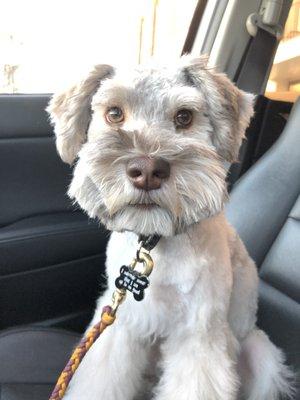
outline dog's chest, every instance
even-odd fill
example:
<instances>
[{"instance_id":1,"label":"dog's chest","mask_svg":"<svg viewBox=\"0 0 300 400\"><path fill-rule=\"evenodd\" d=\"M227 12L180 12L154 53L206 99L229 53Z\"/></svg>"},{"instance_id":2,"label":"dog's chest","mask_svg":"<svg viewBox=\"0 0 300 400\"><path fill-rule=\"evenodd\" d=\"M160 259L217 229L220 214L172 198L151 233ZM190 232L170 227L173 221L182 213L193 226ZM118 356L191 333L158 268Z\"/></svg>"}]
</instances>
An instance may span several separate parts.
<instances>
[{"instance_id":1,"label":"dog's chest","mask_svg":"<svg viewBox=\"0 0 300 400\"><path fill-rule=\"evenodd\" d=\"M174 329L174 324L182 323L186 317L187 312L194 297L195 286L201 277L201 272L206 264L205 257L197 256L189 241L182 237L180 242L169 240L166 244L162 241L159 246L151 252L154 262L154 270L149 278L150 284L146 290L144 300L138 303L133 299L130 293L126 302L120 310L123 318L137 323L140 332L158 334L162 336L169 333L170 329ZM111 286L118 272L118 268L122 265L128 265L134 256L137 248L137 240L135 235L129 234L117 234L113 233L108 247L107 258L107 267Z\"/></svg>"},{"instance_id":2,"label":"dog's chest","mask_svg":"<svg viewBox=\"0 0 300 400\"><path fill-rule=\"evenodd\" d=\"M207 264L207 260L205 255L197 254L190 241L185 235L181 235L180 239L176 238L170 238L166 241L162 239L158 246L152 250L151 254L154 262L153 272L149 278L151 284L151 288L157 290L164 288L171 288L170 290L187 295L192 289L198 279L203 269ZM129 265L132 260L135 256L138 245L136 235L129 233L113 233L110 240L107 251L107 272L110 279L115 278L118 273L118 269L123 265Z\"/></svg>"}]
</instances>

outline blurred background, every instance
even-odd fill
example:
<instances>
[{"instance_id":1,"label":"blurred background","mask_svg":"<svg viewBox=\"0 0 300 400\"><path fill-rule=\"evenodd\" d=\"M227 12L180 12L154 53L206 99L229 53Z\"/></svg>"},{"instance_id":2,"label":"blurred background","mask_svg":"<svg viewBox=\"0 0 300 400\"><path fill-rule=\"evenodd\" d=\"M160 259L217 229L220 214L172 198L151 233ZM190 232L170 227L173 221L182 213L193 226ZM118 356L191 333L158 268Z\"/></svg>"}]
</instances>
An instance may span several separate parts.
<instances>
[{"instance_id":1,"label":"blurred background","mask_svg":"<svg viewBox=\"0 0 300 400\"><path fill-rule=\"evenodd\" d=\"M93 64L102 63L123 64L134 64L144 62L154 57L163 61L176 58L180 55L197 0L88 0L75 2L71 0L25 0L2 0L0 23L0 93L49 93L67 85ZM267 97L278 100L294 102L300 92L300 0L294 0L292 5L284 32L275 57L266 91ZM212 0L207 3L206 18L201 25L209 24L209 16L217 1Z\"/></svg>"},{"instance_id":2,"label":"blurred background","mask_svg":"<svg viewBox=\"0 0 300 400\"><path fill-rule=\"evenodd\" d=\"M270 75L266 90L266 96L272 99L285 101L294 102L300 93L300 0L293 0L281 42L279 44Z\"/></svg>"},{"instance_id":3,"label":"blurred background","mask_svg":"<svg viewBox=\"0 0 300 400\"><path fill-rule=\"evenodd\" d=\"M187 31L198 0L105 0L86 0L82 1L64 0L2 0L0 23L0 93L42 93L55 91L67 81L78 78L79 74L90 66L98 63L127 64L136 64L154 57L167 60L180 55Z\"/></svg>"}]
</instances>

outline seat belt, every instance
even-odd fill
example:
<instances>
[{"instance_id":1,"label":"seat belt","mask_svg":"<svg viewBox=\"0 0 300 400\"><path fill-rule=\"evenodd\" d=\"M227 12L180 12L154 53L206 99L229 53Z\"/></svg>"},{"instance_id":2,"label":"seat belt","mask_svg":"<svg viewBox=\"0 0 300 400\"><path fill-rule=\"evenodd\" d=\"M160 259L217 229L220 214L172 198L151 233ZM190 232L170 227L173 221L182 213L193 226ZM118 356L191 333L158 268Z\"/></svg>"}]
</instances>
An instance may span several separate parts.
<instances>
[{"instance_id":1,"label":"seat belt","mask_svg":"<svg viewBox=\"0 0 300 400\"><path fill-rule=\"evenodd\" d=\"M234 80L239 88L243 90L255 93L260 94L261 89L264 85L265 79L271 67L272 66L278 43L277 37L273 35L265 30L259 28L257 32L256 36L250 38L250 43L241 62Z\"/></svg>"},{"instance_id":2,"label":"seat belt","mask_svg":"<svg viewBox=\"0 0 300 400\"><path fill-rule=\"evenodd\" d=\"M261 28L258 28L256 35L250 38L249 42L234 79L235 83L240 89L254 93L260 94L262 87L264 87L265 80L272 66L278 43L276 36ZM229 170L229 191L233 184L237 181L241 174L243 161L247 151L248 145L246 140L244 140L240 149L239 156L240 163L233 164Z\"/></svg>"}]
</instances>

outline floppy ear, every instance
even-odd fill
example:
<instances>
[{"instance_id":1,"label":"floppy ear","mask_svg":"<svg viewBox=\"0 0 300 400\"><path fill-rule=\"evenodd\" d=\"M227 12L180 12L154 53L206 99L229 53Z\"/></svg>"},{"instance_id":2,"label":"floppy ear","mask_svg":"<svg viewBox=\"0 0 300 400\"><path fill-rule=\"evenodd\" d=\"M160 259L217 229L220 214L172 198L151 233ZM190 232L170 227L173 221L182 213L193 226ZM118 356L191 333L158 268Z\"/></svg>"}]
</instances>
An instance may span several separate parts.
<instances>
[{"instance_id":1,"label":"floppy ear","mask_svg":"<svg viewBox=\"0 0 300 400\"><path fill-rule=\"evenodd\" d=\"M245 136L245 131L249 124L253 113L253 104L255 96L253 94L247 93L237 88L228 78L225 74L219 73L206 65L204 56L199 58L191 60L189 65L185 69L185 74L191 83L201 90L207 103L208 112L213 131L212 141L217 150L218 154L227 161L232 162L237 161L240 147L242 140Z\"/></svg>"},{"instance_id":2,"label":"floppy ear","mask_svg":"<svg viewBox=\"0 0 300 400\"><path fill-rule=\"evenodd\" d=\"M106 65L97 65L82 81L65 92L60 94L55 94L52 98L46 110L50 115L51 122L54 126L54 130L56 135L56 144L58 152L64 162L72 164L78 153L82 145L86 140L86 136L91 116L91 112L90 107L92 98L99 87L102 80L113 75L113 67Z\"/></svg>"}]
</instances>

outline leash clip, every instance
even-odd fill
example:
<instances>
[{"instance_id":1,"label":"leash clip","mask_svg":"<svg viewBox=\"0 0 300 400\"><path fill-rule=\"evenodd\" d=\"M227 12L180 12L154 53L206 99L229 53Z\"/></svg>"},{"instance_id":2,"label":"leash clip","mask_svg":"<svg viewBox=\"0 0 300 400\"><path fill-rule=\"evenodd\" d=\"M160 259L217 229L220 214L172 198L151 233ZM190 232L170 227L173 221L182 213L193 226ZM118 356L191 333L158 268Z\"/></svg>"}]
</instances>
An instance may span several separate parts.
<instances>
[{"instance_id":1,"label":"leash clip","mask_svg":"<svg viewBox=\"0 0 300 400\"><path fill-rule=\"evenodd\" d=\"M140 268L136 271L139 273L143 276L147 276L148 277L152 272L154 264L149 252L141 246L137 251L136 257L133 260L130 265L133 270L135 270L138 264L142 264L144 268L140 269Z\"/></svg>"},{"instance_id":2,"label":"leash clip","mask_svg":"<svg viewBox=\"0 0 300 400\"><path fill-rule=\"evenodd\" d=\"M120 270L120 276L115 280L115 284L118 290L123 292L127 290L132 292L135 300L140 301L144 298L144 290L149 286L149 282L148 277L151 273L153 269L153 262L152 258L148 252L142 248L138 250L137 255L133 260L129 266L123 265ZM139 266L142 264L142 267Z\"/></svg>"},{"instance_id":3,"label":"leash clip","mask_svg":"<svg viewBox=\"0 0 300 400\"><path fill-rule=\"evenodd\" d=\"M154 264L151 256L150 255L150 250L155 246L157 242L153 243L157 240L152 238L146 240L145 241L143 237L139 239L139 247L137 251L136 256L132 261L129 266L123 265L120 270L120 274L115 281L115 284L118 290L122 292L122 293L127 290L132 292L135 300L140 301L144 298L144 293L145 289L149 286L149 282L148 278L152 272Z\"/></svg>"},{"instance_id":4,"label":"leash clip","mask_svg":"<svg viewBox=\"0 0 300 400\"><path fill-rule=\"evenodd\" d=\"M111 311L110 314L114 316L115 316L119 306L123 303L126 297L126 289L122 288L121 289L117 289L113 292L112 299Z\"/></svg>"}]
</instances>

